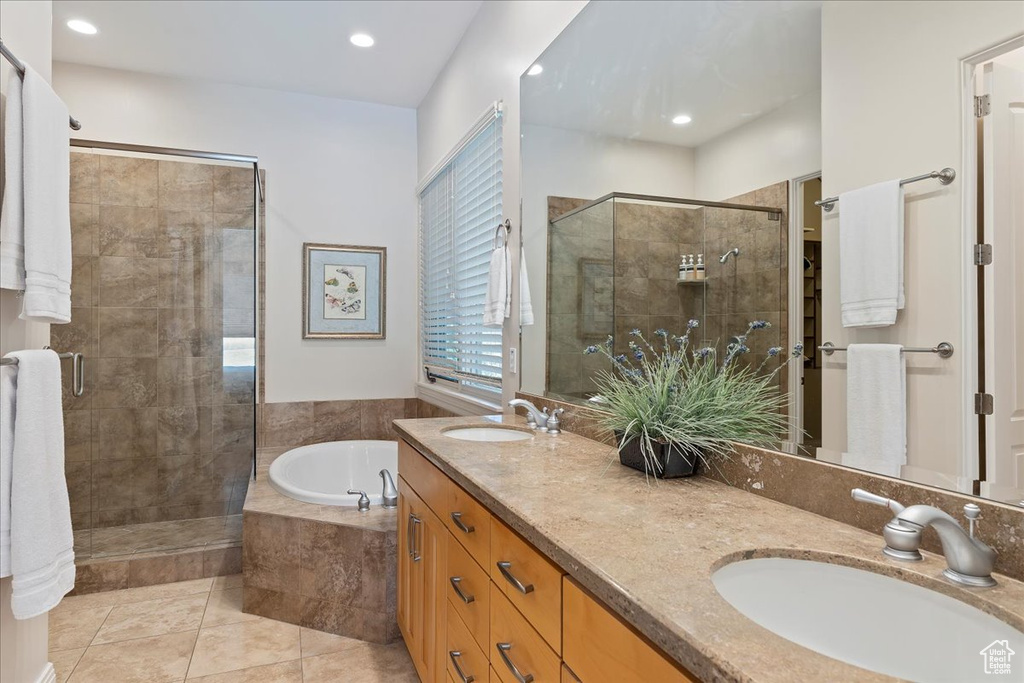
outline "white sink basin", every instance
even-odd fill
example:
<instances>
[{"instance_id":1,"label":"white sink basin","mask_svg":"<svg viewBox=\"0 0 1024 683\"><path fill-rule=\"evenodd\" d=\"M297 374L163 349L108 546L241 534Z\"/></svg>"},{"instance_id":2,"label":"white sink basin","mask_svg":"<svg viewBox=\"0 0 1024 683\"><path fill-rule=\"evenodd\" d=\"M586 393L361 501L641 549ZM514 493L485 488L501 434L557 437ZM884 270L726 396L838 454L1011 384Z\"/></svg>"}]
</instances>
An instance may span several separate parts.
<instances>
[{"instance_id":1,"label":"white sink basin","mask_svg":"<svg viewBox=\"0 0 1024 683\"><path fill-rule=\"evenodd\" d=\"M711 575L716 590L735 608L761 626L786 639L827 656L869 670L913 681L962 683L993 679L1014 680L1024 668L1024 634L998 619L953 598L904 581L840 565L781 558L761 558L730 563ZM985 674L986 657L981 652L995 642L997 649L1006 646L995 641L1008 641L1008 648L1018 654L1010 662L1012 675L996 676Z\"/></svg>"},{"instance_id":2,"label":"white sink basin","mask_svg":"<svg viewBox=\"0 0 1024 683\"><path fill-rule=\"evenodd\" d=\"M532 433L510 428L482 427L465 427L452 429L442 432L444 436L458 440L482 442L504 442L528 440L532 437Z\"/></svg>"}]
</instances>

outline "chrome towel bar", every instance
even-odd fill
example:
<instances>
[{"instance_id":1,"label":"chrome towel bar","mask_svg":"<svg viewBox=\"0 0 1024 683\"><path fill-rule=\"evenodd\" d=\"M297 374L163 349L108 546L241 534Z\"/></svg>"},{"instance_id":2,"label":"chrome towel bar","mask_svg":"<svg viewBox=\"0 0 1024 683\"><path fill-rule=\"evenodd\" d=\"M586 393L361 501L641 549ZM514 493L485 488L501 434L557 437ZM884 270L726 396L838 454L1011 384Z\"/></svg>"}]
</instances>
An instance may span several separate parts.
<instances>
[{"instance_id":1,"label":"chrome towel bar","mask_svg":"<svg viewBox=\"0 0 1024 683\"><path fill-rule=\"evenodd\" d=\"M80 353L62 352L57 354L60 359L72 359L72 392L75 397L79 397L83 395L84 391L84 355ZM0 359L0 366L14 365L18 365L18 359L4 357Z\"/></svg>"},{"instance_id":2,"label":"chrome towel bar","mask_svg":"<svg viewBox=\"0 0 1024 683\"><path fill-rule=\"evenodd\" d=\"M904 347L902 351L913 353L934 353L938 355L942 358L948 358L952 356L954 352L954 346L947 342L940 342L937 346L928 348L910 347ZM831 342L825 342L823 345L816 347L826 355L829 356L838 351L847 351L847 347L837 347Z\"/></svg>"},{"instance_id":3,"label":"chrome towel bar","mask_svg":"<svg viewBox=\"0 0 1024 683\"><path fill-rule=\"evenodd\" d=\"M928 179L937 178L942 185L949 185L956 178L956 173L954 169L947 167L939 171L935 171L917 176L900 180L900 186ZM826 212L830 212L839 201L839 197L830 197L815 201L815 205L822 207Z\"/></svg>"},{"instance_id":4,"label":"chrome towel bar","mask_svg":"<svg viewBox=\"0 0 1024 683\"><path fill-rule=\"evenodd\" d=\"M0 39L0 53L12 66L19 74L24 79L26 67L3 43ZM69 125L74 130L81 130L81 124L73 117L69 116Z\"/></svg>"}]
</instances>

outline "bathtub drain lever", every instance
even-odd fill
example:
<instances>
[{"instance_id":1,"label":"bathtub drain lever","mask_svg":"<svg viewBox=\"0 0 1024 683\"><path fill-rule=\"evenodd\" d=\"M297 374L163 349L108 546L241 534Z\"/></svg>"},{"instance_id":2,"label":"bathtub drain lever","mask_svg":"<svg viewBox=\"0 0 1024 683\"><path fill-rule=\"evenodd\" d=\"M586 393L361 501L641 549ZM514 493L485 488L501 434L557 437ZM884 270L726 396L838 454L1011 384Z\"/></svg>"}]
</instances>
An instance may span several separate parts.
<instances>
[{"instance_id":1,"label":"bathtub drain lever","mask_svg":"<svg viewBox=\"0 0 1024 683\"><path fill-rule=\"evenodd\" d=\"M360 496L358 503L358 510L361 512L369 511L370 507L370 500L364 491L351 489L346 492L351 495L359 494Z\"/></svg>"}]
</instances>

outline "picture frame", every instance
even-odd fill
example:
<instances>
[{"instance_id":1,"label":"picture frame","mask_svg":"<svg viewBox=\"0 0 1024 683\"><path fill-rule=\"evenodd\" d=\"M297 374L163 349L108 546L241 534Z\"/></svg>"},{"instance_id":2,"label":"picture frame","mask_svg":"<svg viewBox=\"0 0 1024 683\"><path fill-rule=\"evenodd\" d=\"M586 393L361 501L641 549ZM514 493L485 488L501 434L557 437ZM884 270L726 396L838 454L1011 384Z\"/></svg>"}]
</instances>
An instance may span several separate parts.
<instances>
[{"instance_id":1,"label":"picture frame","mask_svg":"<svg viewBox=\"0 0 1024 683\"><path fill-rule=\"evenodd\" d=\"M386 247L303 243L303 255L302 326L304 339L386 339Z\"/></svg>"}]
</instances>

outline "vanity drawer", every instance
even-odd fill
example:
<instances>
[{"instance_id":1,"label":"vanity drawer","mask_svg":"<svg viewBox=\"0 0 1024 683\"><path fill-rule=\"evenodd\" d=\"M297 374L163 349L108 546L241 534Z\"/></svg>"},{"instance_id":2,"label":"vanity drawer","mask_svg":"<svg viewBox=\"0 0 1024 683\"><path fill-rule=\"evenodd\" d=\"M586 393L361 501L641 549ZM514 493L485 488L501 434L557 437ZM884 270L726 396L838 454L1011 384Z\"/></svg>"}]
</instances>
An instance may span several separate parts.
<instances>
[{"instance_id":1,"label":"vanity drawer","mask_svg":"<svg viewBox=\"0 0 1024 683\"><path fill-rule=\"evenodd\" d=\"M657 681L661 683L697 683L698 679L680 668L610 610L586 593L567 576L564 580L564 663L584 683L619 683L623 681Z\"/></svg>"},{"instance_id":2,"label":"vanity drawer","mask_svg":"<svg viewBox=\"0 0 1024 683\"><path fill-rule=\"evenodd\" d=\"M487 567L489 563L490 549L490 512L454 482L448 481L448 514L445 518L446 523L453 536L457 538L481 566Z\"/></svg>"},{"instance_id":3,"label":"vanity drawer","mask_svg":"<svg viewBox=\"0 0 1024 683\"><path fill-rule=\"evenodd\" d=\"M490 665L487 657L472 635L469 629L459 616L450 600L448 606L446 648L445 653L448 675L456 683L462 683L471 678L475 681L483 681L488 678Z\"/></svg>"},{"instance_id":4,"label":"vanity drawer","mask_svg":"<svg viewBox=\"0 0 1024 683\"><path fill-rule=\"evenodd\" d=\"M490 591L490 581L488 573L480 567L458 541L448 534L447 581L446 593L454 611L459 614L480 647L486 648L488 643Z\"/></svg>"},{"instance_id":5,"label":"vanity drawer","mask_svg":"<svg viewBox=\"0 0 1024 683\"><path fill-rule=\"evenodd\" d=\"M519 683L513 670L513 666L523 678L532 675L534 683L559 683L561 674L561 662L559 656L552 650L541 636L526 620L497 586L492 583L491 600L491 617L489 651L491 665L503 683Z\"/></svg>"},{"instance_id":6,"label":"vanity drawer","mask_svg":"<svg viewBox=\"0 0 1024 683\"><path fill-rule=\"evenodd\" d=\"M491 530L491 548L489 570L492 580L552 648L557 653L561 653L562 641L561 627L562 613L562 570L496 518L492 517Z\"/></svg>"},{"instance_id":7,"label":"vanity drawer","mask_svg":"<svg viewBox=\"0 0 1024 683\"><path fill-rule=\"evenodd\" d=\"M447 497L448 477L414 448L404 441L399 440L399 474L412 487L423 502L441 519L447 519Z\"/></svg>"}]
</instances>

